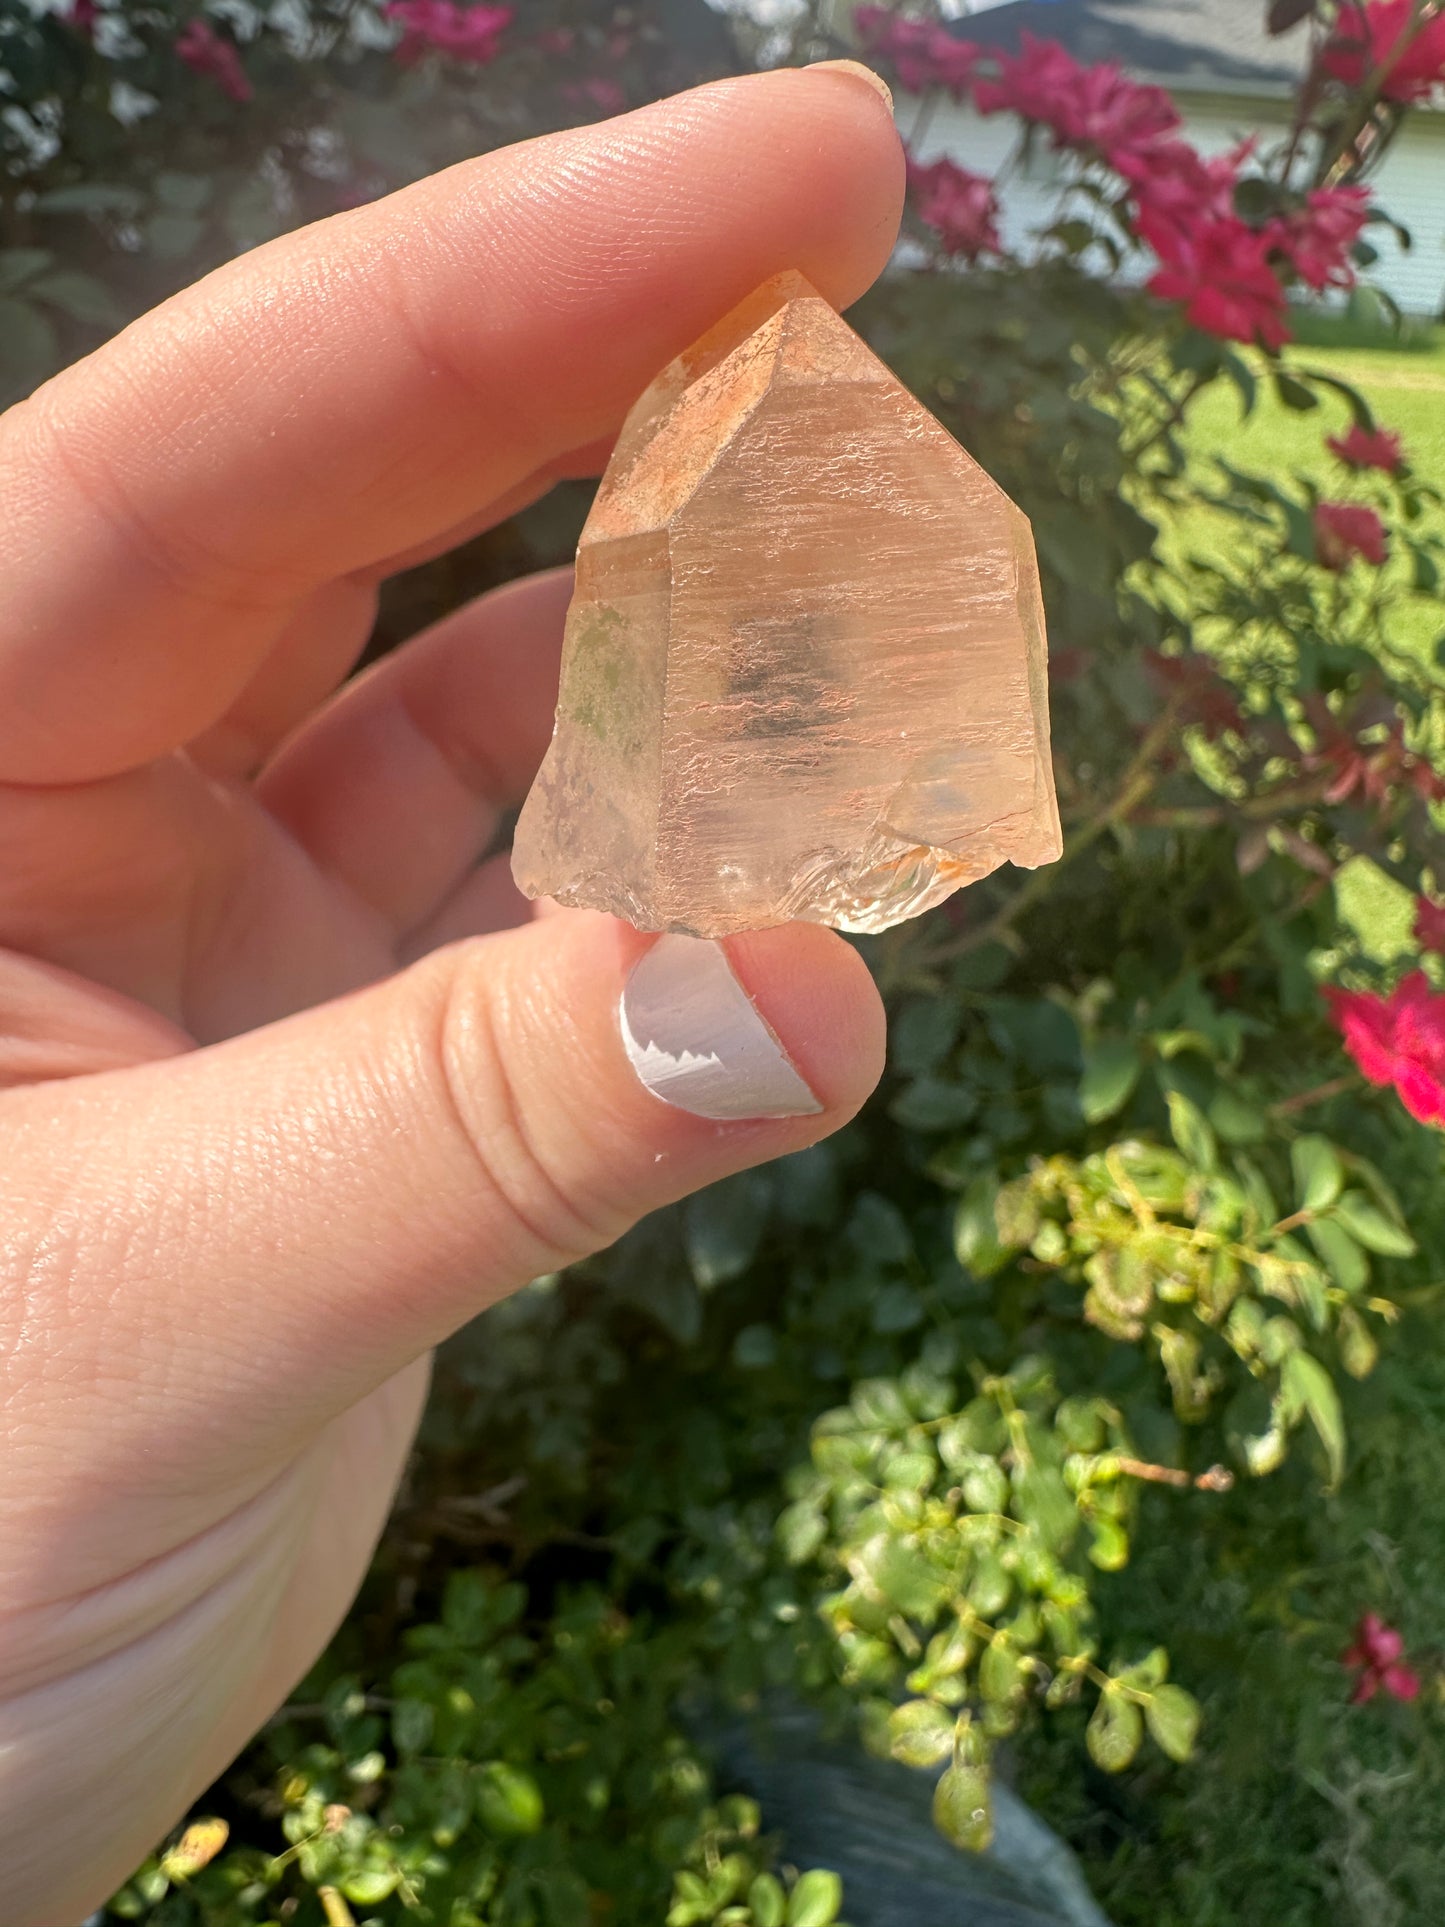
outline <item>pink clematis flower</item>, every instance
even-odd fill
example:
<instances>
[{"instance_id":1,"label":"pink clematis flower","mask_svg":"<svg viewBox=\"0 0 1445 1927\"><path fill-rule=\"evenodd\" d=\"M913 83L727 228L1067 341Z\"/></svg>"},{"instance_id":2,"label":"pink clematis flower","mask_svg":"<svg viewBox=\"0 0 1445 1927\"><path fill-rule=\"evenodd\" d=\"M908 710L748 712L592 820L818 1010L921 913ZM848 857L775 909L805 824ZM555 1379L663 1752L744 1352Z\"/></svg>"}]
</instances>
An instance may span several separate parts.
<instances>
[{"instance_id":1,"label":"pink clematis flower","mask_svg":"<svg viewBox=\"0 0 1445 1927\"><path fill-rule=\"evenodd\" d=\"M1404 465L1400 435L1388 430L1367 430L1358 423L1353 423L1345 434L1326 437L1326 447L1347 466L1355 470L1377 469L1389 473L1396 473Z\"/></svg>"},{"instance_id":2,"label":"pink clematis flower","mask_svg":"<svg viewBox=\"0 0 1445 1927\"><path fill-rule=\"evenodd\" d=\"M1350 1697L1350 1704L1366 1704L1382 1689L1396 1700L1408 1703L1418 1698L1421 1686L1418 1674L1403 1662L1403 1640L1401 1634L1372 1612L1365 1612L1356 1626L1354 1642L1341 1656L1341 1664L1360 1673Z\"/></svg>"},{"instance_id":3,"label":"pink clematis flower","mask_svg":"<svg viewBox=\"0 0 1445 1927\"><path fill-rule=\"evenodd\" d=\"M1375 566L1381 566L1387 558L1388 542L1383 524L1374 510L1363 505L1322 500L1314 510L1314 528L1317 560L1326 568L1336 572L1343 571L1356 556Z\"/></svg>"},{"instance_id":4,"label":"pink clematis flower","mask_svg":"<svg viewBox=\"0 0 1445 1927\"><path fill-rule=\"evenodd\" d=\"M198 17L188 22L174 42L174 50L178 58L195 73L213 80L233 101L243 104L253 99L253 90L235 45L215 32L208 22Z\"/></svg>"},{"instance_id":5,"label":"pink clematis flower","mask_svg":"<svg viewBox=\"0 0 1445 1927\"><path fill-rule=\"evenodd\" d=\"M999 209L992 180L960 167L945 157L925 167L910 163L908 172L921 220L934 229L945 252L972 260L985 251L999 252L1001 245L996 225Z\"/></svg>"},{"instance_id":6,"label":"pink clematis flower","mask_svg":"<svg viewBox=\"0 0 1445 1927\"><path fill-rule=\"evenodd\" d=\"M515 9L509 6L453 4L453 0L389 0L382 13L406 30L394 57L403 64L411 64L430 48L452 58L485 65L498 55L501 37L514 18Z\"/></svg>"},{"instance_id":7,"label":"pink clematis flower","mask_svg":"<svg viewBox=\"0 0 1445 1927\"><path fill-rule=\"evenodd\" d=\"M1345 1049L1368 1081L1379 1086L1392 1085L1410 1115L1428 1124L1445 1124L1445 996L1433 993L1423 972L1415 971L1406 976L1388 997L1327 987L1325 994L1333 1019L1342 1034Z\"/></svg>"}]
</instances>

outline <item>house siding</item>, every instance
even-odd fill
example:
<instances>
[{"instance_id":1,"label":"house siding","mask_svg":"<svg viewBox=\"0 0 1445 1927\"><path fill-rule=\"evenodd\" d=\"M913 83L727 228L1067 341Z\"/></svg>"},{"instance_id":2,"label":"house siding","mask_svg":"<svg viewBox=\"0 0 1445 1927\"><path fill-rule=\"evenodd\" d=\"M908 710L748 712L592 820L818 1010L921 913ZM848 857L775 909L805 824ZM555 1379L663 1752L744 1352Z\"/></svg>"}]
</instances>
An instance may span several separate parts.
<instances>
[{"instance_id":1,"label":"house siding","mask_svg":"<svg viewBox=\"0 0 1445 1927\"><path fill-rule=\"evenodd\" d=\"M1385 291L1408 314L1435 315L1445 306L1445 114L1416 113L1407 118L1372 182L1378 203L1411 232L1413 246L1406 252L1383 225L1370 229L1368 237L1381 256L1364 278ZM898 118L906 140L915 124L921 128L915 151L925 162L946 155L961 165L998 178L1017 146L1017 122L1007 115L981 117L969 106L943 102L927 113L919 100L900 96ZM1267 140L1284 132L1283 104L1255 99L1189 95L1180 90L1175 96L1184 122L1183 133L1206 157L1225 152L1250 133L1262 133ZM1041 143L1029 167L1012 169L1001 185L1001 235L1011 250L1027 252L1030 234L1051 217L1070 164Z\"/></svg>"}]
</instances>

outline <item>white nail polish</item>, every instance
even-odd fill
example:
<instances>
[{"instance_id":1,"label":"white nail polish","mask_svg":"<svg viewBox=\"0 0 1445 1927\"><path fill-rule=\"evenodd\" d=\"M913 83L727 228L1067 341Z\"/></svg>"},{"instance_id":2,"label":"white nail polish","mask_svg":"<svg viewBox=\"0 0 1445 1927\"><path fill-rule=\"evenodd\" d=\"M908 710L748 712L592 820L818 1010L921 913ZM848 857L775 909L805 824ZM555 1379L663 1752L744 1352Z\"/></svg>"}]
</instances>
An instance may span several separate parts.
<instances>
[{"instance_id":1,"label":"white nail polish","mask_svg":"<svg viewBox=\"0 0 1445 1927\"><path fill-rule=\"evenodd\" d=\"M720 944L682 935L663 935L641 957L625 984L620 1007L620 1028L629 1059L644 1087L672 1106L706 1119L734 1120L815 1115L823 1109L736 978Z\"/></svg>"}]
</instances>

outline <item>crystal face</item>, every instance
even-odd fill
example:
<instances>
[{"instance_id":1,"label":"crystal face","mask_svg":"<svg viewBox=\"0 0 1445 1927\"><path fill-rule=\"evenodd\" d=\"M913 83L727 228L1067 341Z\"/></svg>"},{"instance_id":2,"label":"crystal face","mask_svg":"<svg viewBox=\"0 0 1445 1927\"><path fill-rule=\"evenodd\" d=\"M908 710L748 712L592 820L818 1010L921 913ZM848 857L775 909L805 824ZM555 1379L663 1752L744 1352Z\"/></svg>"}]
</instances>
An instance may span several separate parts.
<instances>
[{"instance_id":1,"label":"crystal face","mask_svg":"<svg viewBox=\"0 0 1445 1927\"><path fill-rule=\"evenodd\" d=\"M524 893L611 911L641 928L715 937L801 918L855 931L879 931L924 910L1008 860L1031 868L1057 858L1061 845L1049 752L1043 613L1030 527L1024 515L800 275L771 280L659 375L629 414L580 539L553 741L516 826L512 870Z\"/></svg>"}]
</instances>

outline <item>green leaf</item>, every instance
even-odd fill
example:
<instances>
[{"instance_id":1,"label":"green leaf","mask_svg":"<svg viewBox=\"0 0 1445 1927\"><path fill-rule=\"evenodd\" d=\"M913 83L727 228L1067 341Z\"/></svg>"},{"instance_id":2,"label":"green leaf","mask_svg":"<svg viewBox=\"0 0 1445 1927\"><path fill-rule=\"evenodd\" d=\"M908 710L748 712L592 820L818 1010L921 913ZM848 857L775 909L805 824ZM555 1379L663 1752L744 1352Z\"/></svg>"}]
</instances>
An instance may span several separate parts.
<instances>
[{"instance_id":1,"label":"green leaf","mask_svg":"<svg viewBox=\"0 0 1445 1927\"><path fill-rule=\"evenodd\" d=\"M786 1911L786 1898L783 1887L774 1875L765 1872L757 1875L748 1888L747 1900L753 1927L785 1927Z\"/></svg>"},{"instance_id":2,"label":"green leaf","mask_svg":"<svg viewBox=\"0 0 1445 1927\"><path fill-rule=\"evenodd\" d=\"M1289 1406L1308 1415L1325 1450L1332 1489L1338 1485L1344 1471L1345 1429L1338 1391L1327 1369L1307 1351L1291 1351L1281 1363L1281 1389Z\"/></svg>"},{"instance_id":3,"label":"green leaf","mask_svg":"<svg viewBox=\"0 0 1445 1927\"><path fill-rule=\"evenodd\" d=\"M387 1899L396 1889L401 1879L400 1870L394 1868L367 1868L344 1874L336 1881L339 1889L346 1899L364 1907L372 1907Z\"/></svg>"},{"instance_id":4,"label":"green leaf","mask_svg":"<svg viewBox=\"0 0 1445 1927\"><path fill-rule=\"evenodd\" d=\"M493 1834L508 1837L534 1834L540 1830L545 1816L542 1795L534 1778L523 1770L499 1760L483 1764L479 1771L476 1790L477 1815L485 1828Z\"/></svg>"},{"instance_id":5,"label":"green leaf","mask_svg":"<svg viewBox=\"0 0 1445 1927\"><path fill-rule=\"evenodd\" d=\"M1378 1359L1378 1345L1373 1334L1358 1312L1347 1306L1341 1311L1337 1326L1337 1336L1342 1364L1350 1375L1357 1379L1364 1379L1372 1372Z\"/></svg>"},{"instance_id":6,"label":"green leaf","mask_svg":"<svg viewBox=\"0 0 1445 1927\"><path fill-rule=\"evenodd\" d=\"M1341 1289L1352 1294L1362 1291L1369 1282L1369 1263L1361 1247L1339 1223L1332 1219L1322 1219L1306 1225L1306 1234Z\"/></svg>"},{"instance_id":7,"label":"green leaf","mask_svg":"<svg viewBox=\"0 0 1445 1927\"><path fill-rule=\"evenodd\" d=\"M59 362L60 352L54 325L44 313L24 298L0 296L0 368L32 386L53 372Z\"/></svg>"},{"instance_id":8,"label":"green leaf","mask_svg":"<svg viewBox=\"0 0 1445 1927\"><path fill-rule=\"evenodd\" d=\"M19 289L50 266L55 257L46 249L28 247L0 248L0 294L9 294Z\"/></svg>"},{"instance_id":9,"label":"green leaf","mask_svg":"<svg viewBox=\"0 0 1445 1927\"><path fill-rule=\"evenodd\" d=\"M980 1559L972 1575L967 1592L967 1601L973 1612L986 1619L991 1619L1004 1610L1012 1594L1012 1578L996 1554L989 1553Z\"/></svg>"},{"instance_id":10,"label":"green leaf","mask_svg":"<svg viewBox=\"0 0 1445 1927\"><path fill-rule=\"evenodd\" d=\"M1339 1199L1334 1217L1358 1244L1379 1256L1405 1258L1415 1255L1418 1247L1407 1229L1387 1216L1383 1210L1358 1191L1348 1191Z\"/></svg>"},{"instance_id":11,"label":"green leaf","mask_svg":"<svg viewBox=\"0 0 1445 1927\"><path fill-rule=\"evenodd\" d=\"M800 1501L788 1506L778 1519L775 1531L779 1546L789 1564L800 1565L809 1560L822 1544L827 1534L827 1523L821 1511L810 1502Z\"/></svg>"},{"instance_id":12,"label":"green leaf","mask_svg":"<svg viewBox=\"0 0 1445 1927\"><path fill-rule=\"evenodd\" d=\"M1171 1133L1181 1153L1197 1171L1213 1171L1217 1161L1217 1146L1213 1131L1197 1105L1180 1091L1172 1090L1166 1093Z\"/></svg>"},{"instance_id":13,"label":"green leaf","mask_svg":"<svg viewBox=\"0 0 1445 1927\"><path fill-rule=\"evenodd\" d=\"M978 1673L979 1692L985 1701L1001 1705L1015 1701L1022 1691L1025 1679L1021 1658L1017 1650L1007 1639L995 1637L984 1649L979 1662Z\"/></svg>"},{"instance_id":14,"label":"green leaf","mask_svg":"<svg viewBox=\"0 0 1445 1927\"><path fill-rule=\"evenodd\" d=\"M889 1116L906 1129L921 1132L929 1132L953 1129L973 1118L978 1106L978 1094L972 1087L931 1076L919 1076L905 1086L889 1107Z\"/></svg>"},{"instance_id":15,"label":"green leaf","mask_svg":"<svg viewBox=\"0 0 1445 1927\"><path fill-rule=\"evenodd\" d=\"M1119 1684L1150 1693L1163 1686L1169 1675L1169 1656L1166 1648L1161 1646L1154 1648L1141 1660L1116 1673L1114 1677Z\"/></svg>"},{"instance_id":16,"label":"green leaf","mask_svg":"<svg viewBox=\"0 0 1445 1927\"><path fill-rule=\"evenodd\" d=\"M959 1762L949 1767L940 1778L933 1797L933 1819L938 1829L952 1844L966 1851L977 1853L985 1851L992 1841L993 1827L989 1774L985 1766Z\"/></svg>"},{"instance_id":17,"label":"green leaf","mask_svg":"<svg viewBox=\"0 0 1445 1927\"><path fill-rule=\"evenodd\" d=\"M205 175L166 171L155 176L154 190L161 204L171 210L188 214L198 213L210 200L213 189L211 180Z\"/></svg>"},{"instance_id":18,"label":"green leaf","mask_svg":"<svg viewBox=\"0 0 1445 1927\"><path fill-rule=\"evenodd\" d=\"M1219 1137L1231 1145L1259 1143L1267 1135L1267 1123L1261 1107L1248 1101L1238 1090L1222 1086L1212 1098L1208 1108L1208 1118Z\"/></svg>"},{"instance_id":19,"label":"green leaf","mask_svg":"<svg viewBox=\"0 0 1445 1927\"><path fill-rule=\"evenodd\" d=\"M746 1370L763 1370L776 1362L778 1353L777 1336L773 1327L766 1324L752 1324L741 1329L734 1340L732 1348L732 1360L740 1368Z\"/></svg>"},{"instance_id":20,"label":"green leaf","mask_svg":"<svg viewBox=\"0 0 1445 1927\"><path fill-rule=\"evenodd\" d=\"M1093 1521L1088 1556L1092 1564L1105 1572L1121 1571L1129 1562L1130 1542L1127 1531L1116 1519L1098 1518Z\"/></svg>"},{"instance_id":21,"label":"green leaf","mask_svg":"<svg viewBox=\"0 0 1445 1927\"><path fill-rule=\"evenodd\" d=\"M1201 1718L1199 1705L1186 1690L1176 1684L1164 1684L1153 1692L1145 1708L1145 1717L1149 1732L1157 1745L1174 1761L1182 1763L1192 1757Z\"/></svg>"},{"instance_id":22,"label":"green leaf","mask_svg":"<svg viewBox=\"0 0 1445 1927\"><path fill-rule=\"evenodd\" d=\"M998 1187L990 1177L973 1179L959 1204L954 1218L954 1249L960 1264L975 1277L986 1278L1001 1269L1009 1260L1011 1253L1000 1237L995 1212Z\"/></svg>"},{"instance_id":23,"label":"green leaf","mask_svg":"<svg viewBox=\"0 0 1445 1927\"><path fill-rule=\"evenodd\" d=\"M135 188L99 182L82 182L50 190L37 197L36 210L48 214L71 213L89 214L112 213L133 216L142 202Z\"/></svg>"},{"instance_id":24,"label":"green leaf","mask_svg":"<svg viewBox=\"0 0 1445 1927\"><path fill-rule=\"evenodd\" d=\"M41 299L76 321L114 330L123 326L127 318L124 310L106 285L97 277L74 270L66 269L43 275L31 283L27 291L31 298Z\"/></svg>"},{"instance_id":25,"label":"green leaf","mask_svg":"<svg viewBox=\"0 0 1445 1927\"><path fill-rule=\"evenodd\" d=\"M957 1000L937 996L910 1000L889 1027L888 1056L891 1067L904 1075L917 1076L936 1070L952 1050L960 1029L963 1011Z\"/></svg>"},{"instance_id":26,"label":"green leaf","mask_svg":"<svg viewBox=\"0 0 1445 1927\"><path fill-rule=\"evenodd\" d=\"M986 1454L978 1454L962 1473L960 1483L963 1498L970 1511L976 1514L997 1514L1006 1511L1009 1495L1009 1478L996 1459Z\"/></svg>"},{"instance_id":27,"label":"green leaf","mask_svg":"<svg viewBox=\"0 0 1445 1927\"><path fill-rule=\"evenodd\" d=\"M1032 1464L1017 1472L1014 1478L1014 1511L1020 1520L1037 1532L1047 1547L1054 1552L1065 1551L1079 1529L1079 1515L1073 1497L1059 1472L1051 1466Z\"/></svg>"},{"instance_id":28,"label":"green leaf","mask_svg":"<svg viewBox=\"0 0 1445 1927\"><path fill-rule=\"evenodd\" d=\"M755 1257L766 1225L772 1190L764 1174L757 1172L744 1172L710 1186L689 1199L683 1216L684 1242L694 1280L700 1290L707 1290L745 1274Z\"/></svg>"},{"instance_id":29,"label":"green leaf","mask_svg":"<svg viewBox=\"0 0 1445 1927\"><path fill-rule=\"evenodd\" d=\"M1297 412L1309 412L1319 406L1319 398L1312 388L1282 370L1277 370L1274 379L1276 391L1279 399L1287 409Z\"/></svg>"},{"instance_id":30,"label":"green leaf","mask_svg":"<svg viewBox=\"0 0 1445 1927\"><path fill-rule=\"evenodd\" d=\"M1103 1039L1085 1050L1083 1073L1079 1088L1080 1107L1086 1122L1096 1123L1114 1115L1122 1109L1136 1086L1142 1066L1138 1048L1132 1041L1124 1039Z\"/></svg>"},{"instance_id":31,"label":"green leaf","mask_svg":"<svg viewBox=\"0 0 1445 1927\"><path fill-rule=\"evenodd\" d=\"M1385 872L1367 856L1357 854L1339 867L1332 880L1337 915L1354 936L1364 956L1373 962L1386 963L1415 954L1414 925L1416 906L1414 893Z\"/></svg>"},{"instance_id":32,"label":"green leaf","mask_svg":"<svg viewBox=\"0 0 1445 1927\"><path fill-rule=\"evenodd\" d=\"M945 1582L931 1561L919 1549L885 1533L877 1535L863 1546L857 1555L858 1567L882 1596L909 1618L925 1618L937 1608L945 1595Z\"/></svg>"},{"instance_id":33,"label":"green leaf","mask_svg":"<svg viewBox=\"0 0 1445 1927\"><path fill-rule=\"evenodd\" d=\"M1344 1185L1344 1169L1331 1143L1324 1136L1310 1134L1297 1138L1291 1148L1291 1162L1295 1185L1297 1209L1316 1212L1325 1210L1339 1197Z\"/></svg>"},{"instance_id":34,"label":"green leaf","mask_svg":"<svg viewBox=\"0 0 1445 1927\"><path fill-rule=\"evenodd\" d=\"M1137 1704L1107 1687L1101 1694L1086 1730L1086 1745L1092 1759L1102 1770L1113 1773L1122 1771L1129 1766L1137 1754L1144 1732L1143 1717Z\"/></svg>"},{"instance_id":35,"label":"green leaf","mask_svg":"<svg viewBox=\"0 0 1445 1927\"><path fill-rule=\"evenodd\" d=\"M837 1920L842 1902L842 1881L838 1874L829 1870L814 1867L800 1876L789 1898L786 1916L786 1927L828 1927Z\"/></svg>"},{"instance_id":36,"label":"green leaf","mask_svg":"<svg viewBox=\"0 0 1445 1927\"><path fill-rule=\"evenodd\" d=\"M933 1700L919 1699L903 1703L895 1708L888 1721L890 1749L893 1758L908 1766L920 1768L935 1765L952 1751L956 1718Z\"/></svg>"},{"instance_id":37,"label":"green leaf","mask_svg":"<svg viewBox=\"0 0 1445 1927\"><path fill-rule=\"evenodd\" d=\"M872 1266L905 1265L913 1255L913 1243L907 1220L897 1205L877 1192L864 1190L857 1197L845 1227L845 1235L851 1247L864 1262Z\"/></svg>"},{"instance_id":38,"label":"green leaf","mask_svg":"<svg viewBox=\"0 0 1445 1927\"><path fill-rule=\"evenodd\" d=\"M434 1707L426 1700L402 1697L395 1702L391 1717L393 1739L398 1752L403 1755L420 1753L431 1739L435 1715Z\"/></svg>"}]
</instances>

